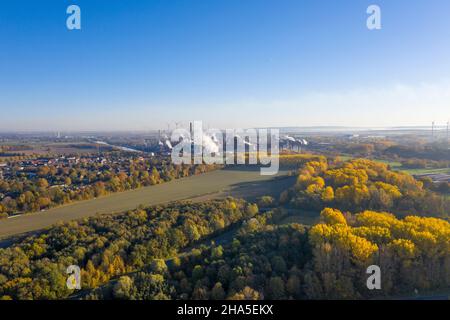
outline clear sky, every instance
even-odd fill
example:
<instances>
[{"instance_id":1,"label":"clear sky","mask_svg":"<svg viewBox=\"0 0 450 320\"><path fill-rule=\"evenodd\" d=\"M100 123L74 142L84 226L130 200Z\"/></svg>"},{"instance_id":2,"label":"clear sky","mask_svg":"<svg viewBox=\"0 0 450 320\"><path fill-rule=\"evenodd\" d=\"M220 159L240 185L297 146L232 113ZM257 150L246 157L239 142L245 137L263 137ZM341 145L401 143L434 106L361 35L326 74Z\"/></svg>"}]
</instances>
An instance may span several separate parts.
<instances>
[{"instance_id":1,"label":"clear sky","mask_svg":"<svg viewBox=\"0 0 450 320\"><path fill-rule=\"evenodd\" d=\"M450 1L446 0L207 0L26 0L1 0L0 5L0 130L142 130L166 127L166 122L201 120L214 127L305 126L327 125L366 126L427 125L433 120L444 123L450 118ZM382 30L369 31L366 26L366 9L371 3L381 6ZM71 4L80 5L82 30L69 31L66 27L66 8Z\"/></svg>"}]
</instances>

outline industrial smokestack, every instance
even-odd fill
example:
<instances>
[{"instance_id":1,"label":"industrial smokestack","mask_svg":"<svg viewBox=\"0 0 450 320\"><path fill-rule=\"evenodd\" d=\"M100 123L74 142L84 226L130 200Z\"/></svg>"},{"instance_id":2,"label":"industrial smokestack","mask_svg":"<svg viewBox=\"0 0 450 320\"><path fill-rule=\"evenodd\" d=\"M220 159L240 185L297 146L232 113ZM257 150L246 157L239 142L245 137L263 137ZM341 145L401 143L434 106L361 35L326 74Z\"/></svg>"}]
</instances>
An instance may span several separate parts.
<instances>
[{"instance_id":1,"label":"industrial smokestack","mask_svg":"<svg viewBox=\"0 0 450 320\"><path fill-rule=\"evenodd\" d=\"M432 125L432 129L431 134L433 140L434 137L434 129L435 123L433 120Z\"/></svg>"},{"instance_id":2,"label":"industrial smokestack","mask_svg":"<svg viewBox=\"0 0 450 320\"><path fill-rule=\"evenodd\" d=\"M447 125L446 131L447 135L447 144L449 144L449 126L450 122L448 120Z\"/></svg>"}]
</instances>

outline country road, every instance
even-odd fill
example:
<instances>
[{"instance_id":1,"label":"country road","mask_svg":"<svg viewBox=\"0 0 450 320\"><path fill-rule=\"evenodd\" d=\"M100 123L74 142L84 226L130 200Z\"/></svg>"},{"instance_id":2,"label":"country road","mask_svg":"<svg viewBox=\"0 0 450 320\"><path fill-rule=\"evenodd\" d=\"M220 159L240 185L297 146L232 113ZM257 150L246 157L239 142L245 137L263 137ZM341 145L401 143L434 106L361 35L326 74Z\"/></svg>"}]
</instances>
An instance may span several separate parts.
<instances>
[{"instance_id":1,"label":"country road","mask_svg":"<svg viewBox=\"0 0 450 320\"><path fill-rule=\"evenodd\" d=\"M176 180L157 185L114 194L101 198L83 201L51 209L43 212L39 212L22 215L0 221L0 239L5 239L14 236L47 228L60 221L69 221L99 214L116 213L134 209L140 205L146 206L165 203L172 201L192 199L202 199L223 197L228 195L250 199L267 194L277 195L292 184L294 179L286 176L287 172L282 170L277 176L261 176L259 171L239 168L219 170L199 175Z\"/></svg>"}]
</instances>

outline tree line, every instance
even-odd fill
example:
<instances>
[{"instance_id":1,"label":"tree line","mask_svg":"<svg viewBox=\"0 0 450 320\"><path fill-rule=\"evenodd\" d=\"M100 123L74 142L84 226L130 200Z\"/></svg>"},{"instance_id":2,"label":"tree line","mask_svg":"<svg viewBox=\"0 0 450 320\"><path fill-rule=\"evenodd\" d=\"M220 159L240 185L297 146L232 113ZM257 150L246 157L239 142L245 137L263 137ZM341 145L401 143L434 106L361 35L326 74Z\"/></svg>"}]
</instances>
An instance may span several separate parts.
<instances>
[{"instance_id":1,"label":"tree line","mask_svg":"<svg viewBox=\"0 0 450 320\"><path fill-rule=\"evenodd\" d=\"M405 173L392 171L387 164L364 159L356 159L344 162L328 161L309 161L300 169L296 185L282 195L282 201L290 203L293 207L319 211L327 207L333 207L341 210L355 212L365 210L388 211L400 215L415 214L429 216L438 216L447 218L450 211L450 202L448 198L430 190L424 187L424 183Z\"/></svg>"}]
</instances>

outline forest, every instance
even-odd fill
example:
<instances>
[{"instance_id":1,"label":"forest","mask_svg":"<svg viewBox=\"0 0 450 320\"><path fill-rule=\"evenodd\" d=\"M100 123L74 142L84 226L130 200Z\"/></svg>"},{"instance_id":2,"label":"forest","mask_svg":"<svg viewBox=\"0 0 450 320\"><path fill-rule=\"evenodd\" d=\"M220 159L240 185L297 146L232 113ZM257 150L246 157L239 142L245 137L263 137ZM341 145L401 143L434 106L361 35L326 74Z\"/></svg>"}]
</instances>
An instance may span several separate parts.
<instances>
[{"instance_id":1,"label":"forest","mask_svg":"<svg viewBox=\"0 0 450 320\"><path fill-rule=\"evenodd\" d=\"M197 203L183 202L131 211L123 214L92 218L60 225L38 235L32 236L8 248L0 249L0 298L5 299L332 299L358 299L405 294L433 290L448 289L450 282L450 224L443 219L413 216L398 219L390 213L369 211L353 214L330 208L322 210L319 223L313 226L304 226L296 223L280 224L284 211L277 209L263 212L255 205L241 200L229 199ZM367 290L365 269L374 262L383 269L382 290L375 292ZM66 288L66 267L74 263L82 268L82 291L75 292Z\"/></svg>"},{"instance_id":2,"label":"forest","mask_svg":"<svg viewBox=\"0 0 450 320\"><path fill-rule=\"evenodd\" d=\"M389 165L365 159L356 159L348 161L310 161L300 169L296 185L282 195L283 202L288 202L295 207L299 208L319 211L327 207L336 208L354 213L365 210L385 211L392 212L399 216L410 215L431 216L447 218L450 211L450 202L449 198L431 190L432 183L426 187L422 181L417 180L409 174L390 170Z\"/></svg>"}]
</instances>

